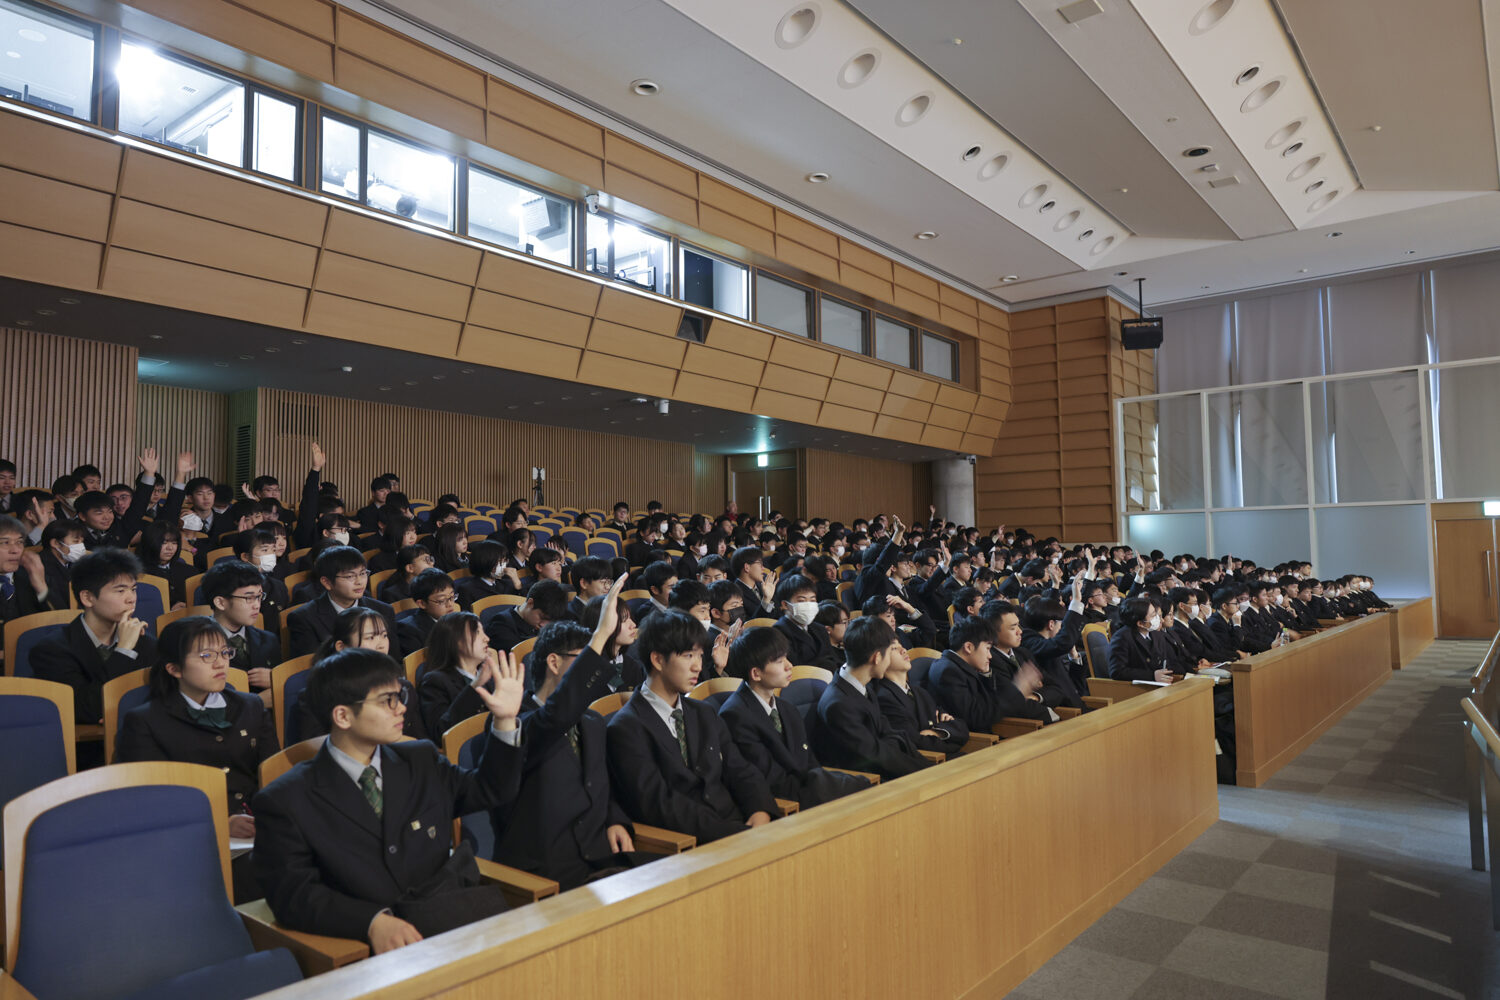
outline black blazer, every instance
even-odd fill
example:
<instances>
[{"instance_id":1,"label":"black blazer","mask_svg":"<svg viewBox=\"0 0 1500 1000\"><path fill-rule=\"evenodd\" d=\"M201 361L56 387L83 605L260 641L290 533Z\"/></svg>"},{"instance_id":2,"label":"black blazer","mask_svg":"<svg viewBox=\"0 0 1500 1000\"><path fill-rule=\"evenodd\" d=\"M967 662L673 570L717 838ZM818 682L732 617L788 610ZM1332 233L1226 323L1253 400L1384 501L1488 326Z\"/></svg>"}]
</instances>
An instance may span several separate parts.
<instances>
[{"instance_id":1,"label":"black blazer","mask_svg":"<svg viewBox=\"0 0 1500 1000\"><path fill-rule=\"evenodd\" d=\"M1041 703L1025 698L1009 678L1000 675L996 665L1002 658L998 652L992 655L990 671L988 675L961 661L950 651L945 651L942 657L932 663L924 679L925 685L941 708L965 724L971 732L989 733L995 722L1004 717L1017 717L1044 720L1050 718Z\"/></svg>"},{"instance_id":2,"label":"black blazer","mask_svg":"<svg viewBox=\"0 0 1500 1000\"><path fill-rule=\"evenodd\" d=\"M115 518L110 528L101 533L86 528L84 532L84 543L87 550L92 551L104 547L126 548L140 528L154 489L154 483L146 483L138 477L133 491L131 504L124 515Z\"/></svg>"},{"instance_id":3,"label":"black blazer","mask_svg":"<svg viewBox=\"0 0 1500 1000\"><path fill-rule=\"evenodd\" d=\"M197 571L181 558L174 558L172 562L165 566L147 564L145 568L145 573L166 579L169 585L169 597L171 604L189 604L193 595L186 593L186 581Z\"/></svg>"},{"instance_id":4,"label":"black blazer","mask_svg":"<svg viewBox=\"0 0 1500 1000\"><path fill-rule=\"evenodd\" d=\"M1111 679L1129 681L1140 680L1155 681L1155 672L1161 665L1149 633L1143 635L1134 627L1121 626L1114 631L1110 640L1108 656L1108 674Z\"/></svg>"},{"instance_id":5,"label":"black blazer","mask_svg":"<svg viewBox=\"0 0 1500 1000\"><path fill-rule=\"evenodd\" d=\"M57 559L49 546L44 546L38 557L43 564L44 577L48 590L45 607L39 610L68 610L70 606L70 590L71 568ZM20 588L18 579L26 575L24 570L18 569L16 575L18 593ZM27 583L29 590L29 577ZM174 602L178 599L173 597Z\"/></svg>"},{"instance_id":6,"label":"black blazer","mask_svg":"<svg viewBox=\"0 0 1500 1000\"><path fill-rule=\"evenodd\" d=\"M332 635L338 614L328 594L324 593L306 604L296 608L287 614L286 621L290 639L290 656L295 657L316 652L320 645ZM376 611L385 619L389 635L394 639L397 635L397 627L394 613L390 605L368 597L363 597L357 602L360 606Z\"/></svg>"},{"instance_id":7,"label":"black blazer","mask_svg":"<svg viewBox=\"0 0 1500 1000\"><path fill-rule=\"evenodd\" d=\"M81 612L58 636L35 646L30 653L30 666L36 678L68 684L74 690L75 720L81 724L100 724L103 719L102 689L104 682L132 671L152 666L157 658L155 641L150 635L142 634L135 647L136 656L132 658L117 650L102 661L83 625Z\"/></svg>"},{"instance_id":8,"label":"black blazer","mask_svg":"<svg viewBox=\"0 0 1500 1000\"><path fill-rule=\"evenodd\" d=\"M743 830L745 819L758 810L775 816L780 814L765 777L745 760L709 702L679 696L691 762L684 761L675 735L638 690L627 703L610 717L607 728L609 769L615 793L626 814L638 821L697 836L700 845Z\"/></svg>"},{"instance_id":9,"label":"black blazer","mask_svg":"<svg viewBox=\"0 0 1500 1000\"><path fill-rule=\"evenodd\" d=\"M777 620L773 627L787 639L790 647L788 655L793 665L812 665L835 671L842 665L844 658L832 645L825 626L813 622L803 629L784 616Z\"/></svg>"},{"instance_id":10,"label":"black blazer","mask_svg":"<svg viewBox=\"0 0 1500 1000\"><path fill-rule=\"evenodd\" d=\"M401 612L396 619L397 637L400 650L403 657L424 648L432 630L438 621L420 607Z\"/></svg>"},{"instance_id":11,"label":"black blazer","mask_svg":"<svg viewBox=\"0 0 1500 1000\"><path fill-rule=\"evenodd\" d=\"M498 650L509 651L522 641L535 637L539 634L538 630L521 618L516 607L509 607L492 617L486 629L486 633L490 646Z\"/></svg>"},{"instance_id":12,"label":"black blazer","mask_svg":"<svg viewBox=\"0 0 1500 1000\"><path fill-rule=\"evenodd\" d=\"M831 766L876 773L886 778L910 774L930 764L903 735L887 726L871 691L863 695L843 677L836 677L825 689L817 704L813 729L813 746L820 760Z\"/></svg>"},{"instance_id":13,"label":"black blazer","mask_svg":"<svg viewBox=\"0 0 1500 1000\"><path fill-rule=\"evenodd\" d=\"M1207 620L1206 625L1221 650L1227 649L1236 652L1240 650L1248 650L1243 643L1243 636L1240 627L1227 620L1216 611ZM1233 652L1228 656L1220 659L1235 659Z\"/></svg>"},{"instance_id":14,"label":"black blazer","mask_svg":"<svg viewBox=\"0 0 1500 1000\"><path fill-rule=\"evenodd\" d=\"M768 713L747 684L743 684L720 706L719 713L737 747L749 763L763 774L775 795L797 801L805 809L869 786L867 779L823 769L811 748L801 713L792 706L777 704L783 732L778 733Z\"/></svg>"},{"instance_id":15,"label":"black blazer","mask_svg":"<svg viewBox=\"0 0 1500 1000\"><path fill-rule=\"evenodd\" d=\"M457 670L424 670L418 676L417 689L420 716L424 731L434 743L441 744L446 730L472 716L489 710L470 684Z\"/></svg>"},{"instance_id":16,"label":"black blazer","mask_svg":"<svg viewBox=\"0 0 1500 1000\"><path fill-rule=\"evenodd\" d=\"M761 592L741 581L736 579L736 585L739 589L743 600L744 614L745 620L762 617L770 617L770 610L761 602Z\"/></svg>"},{"instance_id":17,"label":"black blazer","mask_svg":"<svg viewBox=\"0 0 1500 1000\"><path fill-rule=\"evenodd\" d=\"M1280 634L1281 626L1270 613L1268 609L1258 609L1252 606L1241 613L1241 648L1253 653L1268 651Z\"/></svg>"},{"instance_id":18,"label":"black blazer","mask_svg":"<svg viewBox=\"0 0 1500 1000\"><path fill-rule=\"evenodd\" d=\"M945 754L950 756L960 752L969 739L969 728L958 718L938 722L939 709L933 695L920 686L910 684L905 691L892 681L881 679L873 683L878 706L888 725L894 730L905 735L909 743L916 748ZM943 735L937 737L921 735L923 730L932 730Z\"/></svg>"},{"instance_id":19,"label":"black blazer","mask_svg":"<svg viewBox=\"0 0 1500 1000\"><path fill-rule=\"evenodd\" d=\"M237 656L230 665L238 669L273 668L282 661L280 640L270 632L250 625L245 627L244 632L247 647L246 656L242 657Z\"/></svg>"},{"instance_id":20,"label":"black blazer","mask_svg":"<svg viewBox=\"0 0 1500 1000\"><path fill-rule=\"evenodd\" d=\"M529 697L521 718L526 759L518 798L492 811L491 817L496 836L494 860L556 880L565 889L578 885L592 874L596 863L608 864L612 854L605 832L610 825L630 826L629 819L612 794L606 755L608 737L604 717L587 709L591 701L609 692L608 679L614 667L587 647L576 658L546 702L539 705ZM568 731L574 731L578 748L575 754Z\"/></svg>"},{"instance_id":21,"label":"black blazer","mask_svg":"<svg viewBox=\"0 0 1500 1000\"><path fill-rule=\"evenodd\" d=\"M449 763L430 742L416 741L380 747L384 812L378 818L354 781L339 767L326 743L312 760L299 764L254 796L256 836L252 863L277 921L295 930L366 940L370 923L381 910L418 895L426 898L479 882L471 856L465 865L449 865L453 817L492 808L512 799L518 791L523 751L491 740L474 771Z\"/></svg>"},{"instance_id":22,"label":"black blazer","mask_svg":"<svg viewBox=\"0 0 1500 1000\"><path fill-rule=\"evenodd\" d=\"M1216 617L1221 623L1223 619L1215 615L1206 620L1194 620L1189 623L1189 627L1201 643L1204 656L1214 663L1237 660L1237 646L1229 635L1222 636L1214 630L1212 623Z\"/></svg>"},{"instance_id":23,"label":"black blazer","mask_svg":"<svg viewBox=\"0 0 1500 1000\"><path fill-rule=\"evenodd\" d=\"M220 730L192 722L186 701L176 693L164 701L156 698L123 714L116 737L115 761L121 763L141 761L173 761L207 765L225 771L230 815L244 812L259 787L259 765L279 750L273 715L259 697L226 688L223 692L229 728Z\"/></svg>"},{"instance_id":24,"label":"black blazer","mask_svg":"<svg viewBox=\"0 0 1500 1000\"><path fill-rule=\"evenodd\" d=\"M0 598L0 621L7 622L19 617L55 609L61 610L68 608L68 599L65 592L60 609L53 603L53 595L49 587L46 599L39 598L24 567L18 567L12 575L13 594L9 599Z\"/></svg>"},{"instance_id":25,"label":"black blazer","mask_svg":"<svg viewBox=\"0 0 1500 1000\"><path fill-rule=\"evenodd\" d=\"M499 577L493 586L480 577L469 576L454 580L455 594L462 610L470 611L474 603L485 598L502 595L513 595L517 592L506 577Z\"/></svg>"}]
</instances>

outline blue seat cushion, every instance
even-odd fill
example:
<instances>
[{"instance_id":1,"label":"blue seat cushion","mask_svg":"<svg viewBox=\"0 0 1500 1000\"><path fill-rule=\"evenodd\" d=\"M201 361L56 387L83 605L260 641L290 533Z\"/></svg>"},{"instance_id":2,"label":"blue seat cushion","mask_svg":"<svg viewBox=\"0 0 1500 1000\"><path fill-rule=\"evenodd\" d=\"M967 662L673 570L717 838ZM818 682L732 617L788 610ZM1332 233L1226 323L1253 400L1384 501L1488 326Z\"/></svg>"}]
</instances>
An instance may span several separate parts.
<instances>
[{"instance_id":1,"label":"blue seat cushion","mask_svg":"<svg viewBox=\"0 0 1500 1000\"><path fill-rule=\"evenodd\" d=\"M119 1000L244 1000L301 980L302 974L292 954L283 947L267 951L252 953L188 972L114 999Z\"/></svg>"}]
</instances>

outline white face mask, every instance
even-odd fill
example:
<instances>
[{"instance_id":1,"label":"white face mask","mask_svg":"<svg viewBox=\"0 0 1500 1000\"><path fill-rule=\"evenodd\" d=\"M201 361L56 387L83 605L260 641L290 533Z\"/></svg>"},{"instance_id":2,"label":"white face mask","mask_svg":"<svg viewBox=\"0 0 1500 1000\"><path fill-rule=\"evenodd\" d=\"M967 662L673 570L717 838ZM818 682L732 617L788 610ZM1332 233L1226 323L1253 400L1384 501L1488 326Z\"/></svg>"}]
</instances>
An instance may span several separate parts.
<instances>
[{"instance_id":1,"label":"white face mask","mask_svg":"<svg viewBox=\"0 0 1500 1000\"><path fill-rule=\"evenodd\" d=\"M1284 604L1285 598L1283 593L1278 592L1275 596L1274 600L1276 605L1280 606Z\"/></svg>"},{"instance_id":2,"label":"white face mask","mask_svg":"<svg viewBox=\"0 0 1500 1000\"><path fill-rule=\"evenodd\" d=\"M330 537L336 541L340 545L349 545L349 532L345 531L335 531Z\"/></svg>"},{"instance_id":3,"label":"white face mask","mask_svg":"<svg viewBox=\"0 0 1500 1000\"><path fill-rule=\"evenodd\" d=\"M1250 601L1243 601L1238 604L1238 610L1242 613L1246 611L1250 608Z\"/></svg>"},{"instance_id":4,"label":"white face mask","mask_svg":"<svg viewBox=\"0 0 1500 1000\"><path fill-rule=\"evenodd\" d=\"M82 558L86 553L86 548L84 544L82 542L69 544L66 551L62 556L61 561L70 565Z\"/></svg>"},{"instance_id":5,"label":"white face mask","mask_svg":"<svg viewBox=\"0 0 1500 1000\"><path fill-rule=\"evenodd\" d=\"M807 601L805 602L795 602L789 605L787 614L789 619L803 628L812 623L817 614L818 606L816 602Z\"/></svg>"},{"instance_id":6,"label":"white face mask","mask_svg":"<svg viewBox=\"0 0 1500 1000\"><path fill-rule=\"evenodd\" d=\"M204 522L201 517L195 513L190 512L182 518L182 527L187 530L192 531L203 531Z\"/></svg>"},{"instance_id":7,"label":"white face mask","mask_svg":"<svg viewBox=\"0 0 1500 1000\"><path fill-rule=\"evenodd\" d=\"M707 544L701 544L696 546L694 550L696 556L701 558L707 555Z\"/></svg>"},{"instance_id":8,"label":"white face mask","mask_svg":"<svg viewBox=\"0 0 1500 1000\"><path fill-rule=\"evenodd\" d=\"M1122 598L1117 594L1109 599L1109 603L1112 605L1120 605Z\"/></svg>"},{"instance_id":9,"label":"white face mask","mask_svg":"<svg viewBox=\"0 0 1500 1000\"><path fill-rule=\"evenodd\" d=\"M845 551L844 546L833 546L832 553L835 558L841 558Z\"/></svg>"},{"instance_id":10,"label":"white face mask","mask_svg":"<svg viewBox=\"0 0 1500 1000\"><path fill-rule=\"evenodd\" d=\"M1155 631L1160 629L1162 622L1160 615L1154 614L1148 621L1148 626L1150 631Z\"/></svg>"},{"instance_id":11,"label":"white face mask","mask_svg":"<svg viewBox=\"0 0 1500 1000\"><path fill-rule=\"evenodd\" d=\"M267 554L258 557L257 564L262 571L268 573L274 570L277 562L275 554Z\"/></svg>"}]
</instances>

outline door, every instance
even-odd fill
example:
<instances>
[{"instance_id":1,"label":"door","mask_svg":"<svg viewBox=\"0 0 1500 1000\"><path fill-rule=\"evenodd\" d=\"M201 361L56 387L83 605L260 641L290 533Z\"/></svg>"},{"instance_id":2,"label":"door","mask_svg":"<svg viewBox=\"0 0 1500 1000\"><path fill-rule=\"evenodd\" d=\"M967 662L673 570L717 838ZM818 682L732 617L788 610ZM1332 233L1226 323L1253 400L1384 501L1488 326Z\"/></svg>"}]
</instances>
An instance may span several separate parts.
<instances>
[{"instance_id":1,"label":"door","mask_svg":"<svg viewBox=\"0 0 1500 1000\"><path fill-rule=\"evenodd\" d=\"M731 492L742 513L752 513L764 519L773 509L790 518L798 516L798 474L797 453L793 451L768 453L764 457L766 465L760 465L762 455L748 454L730 456L728 465L731 477Z\"/></svg>"},{"instance_id":2,"label":"door","mask_svg":"<svg viewBox=\"0 0 1500 1000\"><path fill-rule=\"evenodd\" d=\"M1496 519L1436 520L1436 568L1439 635L1445 638L1492 638L1500 629L1500 563L1497 559Z\"/></svg>"}]
</instances>

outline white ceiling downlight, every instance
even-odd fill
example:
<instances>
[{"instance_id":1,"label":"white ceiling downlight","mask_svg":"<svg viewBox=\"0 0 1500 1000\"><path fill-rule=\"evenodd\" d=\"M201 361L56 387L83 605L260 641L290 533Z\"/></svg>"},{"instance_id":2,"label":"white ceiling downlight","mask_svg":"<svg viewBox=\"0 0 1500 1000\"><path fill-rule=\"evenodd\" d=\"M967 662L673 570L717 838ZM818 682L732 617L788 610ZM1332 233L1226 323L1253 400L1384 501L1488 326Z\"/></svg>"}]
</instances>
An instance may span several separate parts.
<instances>
[{"instance_id":1,"label":"white ceiling downlight","mask_svg":"<svg viewBox=\"0 0 1500 1000\"><path fill-rule=\"evenodd\" d=\"M1274 97L1282 88L1284 81L1283 77L1276 77L1258 87L1248 95L1240 105L1241 113L1251 113L1262 107Z\"/></svg>"},{"instance_id":2,"label":"white ceiling downlight","mask_svg":"<svg viewBox=\"0 0 1500 1000\"><path fill-rule=\"evenodd\" d=\"M1235 5L1236 0L1211 0L1190 20L1188 31L1193 35L1201 35L1213 29L1230 13Z\"/></svg>"},{"instance_id":3,"label":"white ceiling downlight","mask_svg":"<svg viewBox=\"0 0 1500 1000\"><path fill-rule=\"evenodd\" d=\"M1044 214L1049 212L1056 208L1056 201L1050 200L1041 205L1038 209L1038 212Z\"/></svg>"},{"instance_id":4,"label":"white ceiling downlight","mask_svg":"<svg viewBox=\"0 0 1500 1000\"><path fill-rule=\"evenodd\" d=\"M1019 206L1025 208L1037 203L1046 193L1049 187L1045 182L1034 186L1025 192L1021 197L1019 201Z\"/></svg>"},{"instance_id":5,"label":"white ceiling downlight","mask_svg":"<svg viewBox=\"0 0 1500 1000\"><path fill-rule=\"evenodd\" d=\"M1281 156L1289 158L1295 155L1304 148L1304 144L1301 140L1290 144L1281 152Z\"/></svg>"},{"instance_id":6,"label":"white ceiling downlight","mask_svg":"<svg viewBox=\"0 0 1500 1000\"><path fill-rule=\"evenodd\" d=\"M849 59L841 69L838 75L838 81L841 87L848 89L857 87L871 77L879 66L880 56L879 51L871 49L859 53Z\"/></svg>"},{"instance_id":7,"label":"white ceiling downlight","mask_svg":"<svg viewBox=\"0 0 1500 1000\"><path fill-rule=\"evenodd\" d=\"M1092 237L1095 233L1094 229L1090 228L1085 230L1077 236L1078 241L1085 241Z\"/></svg>"},{"instance_id":8,"label":"white ceiling downlight","mask_svg":"<svg viewBox=\"0 0 1500 1000\"><path fill-rule=\"evenodd\" d=\"M640 96L655 96L659 91L659 85L652 80L641 78L631 82L630 87L632 92Z\"/></svg>"},{"instance_id":9,"label":"white ceiling downlight","mask_svg":"<svg viewBox=\"0 0 1500 1000\"><path fill-rule=\"evenodd\" d=\"M981 180L990 180L1004 170L1009 161L1009 154L1000 154L988 160L980 169L978 175Z\"/></svg>"},{"instance_id":10,"label":"white ceiling downlight","mask_svg":"<svg viewBox=\"0 0 1500 1000\"><path fill-rule=\"evenodd\" d=\"M1308 213L1315 213L1325 208L1335 200L1339 196L1340 191L1336 189L1324 194L1317 198L1308 208Z\"/></svg>"},{"instance_id":11,"label":"white ceiling downlight","mask_svg":"<svg viewBox=\"0 0 1500 1000\"><path fill-rule=\"evenodd\" d=\"M915 124L929 111L933 99L930 93L924 92L913 97L899 108L896 117L896 123L903 127Z\"/></svg>"},{"instance_id":12,"label":"white ceiling downlight","mask_svg":"<svg viewBox=\"0 0 1500 1000\"><path fill-rule=\"evenodd\" d=\"M816 171L806 175L805 180L809 183L819 184L827 182L831 176L829 173L822 171Z\"/></svg>"},{"instance_id":13,"label":"white ceiling downlight","mask_svg":"<svg viewBox=\"0 0 1500 1000\"><path fill-rule=\"evenodd\" d=\"M1326 184L1326 179L1318 179L1307 185L1304 189L1304 194L1310 195L1322 188Z\"/></svg>"},{"instance_id":14,"label":"white ceiling downlight","mask_svg":"<svg viewBox=\"0 0 1500 1000\"><path fill-rule=\"evenodd\" d=\"M797 6L783 16L777 26L775 33L775 39L778 46L785 49L794 48L806 41L816 30L822 17L820 8L812 4Z\"/></svg>"},{"instance_id":15,"label":"white ceiling downlight","mask_svg":"<svg viewBox=\"0 0 1500 1000\"><path fill-rule=\"evenodd\" d=\"M1204 146L1187 147L1183 152L1183 156L1191 158L1206 156L1212 151L1212 147Z\"/></svg>"},{"instance_id":16,"label":"white ceiling downlight","mask_svg":"<svg viewBox=\"0 0 1500 1000\"><path fill-rule=\"evenodd\" d=\"M1274 132L1266 142L1266 149L1274 149L1284 144L1297 134L1306 122L1306 118L1300 118L1291 122Z\"/></svg>"},{"instance_id":17,"label":"white ceiling downlight","mask_svg":"<svg viewBox=\"0 0 1500 1000\"><path fill-rule=\"evenodd\" d=\"M1317 167L1324 160L1321 154L1312 157L1297 165L1287 176L1288 181L1294 181L1299 180L1304 177Z\"/></svg>"},{"instance_id":18,"label":"white ceiling downlight","mask_svg":"<svg viewBox=\"0 0 1500 1000\"><path fill-rule=\"evenodd\" d=\"M967 162L976 159L982 152L982 146L976 144L969 147L964 151L961 157L963 161Z\"/></svg>"},{"instance_id":19,"label":"white ceiling downlight","mask_svg":"<svg viewBox=\"0 0 1500 1000\"><path fill-rule=\"evenodd\" d=\"M938 234L933 231L923 231L915 234L915 238L919 240L926 241L937 238Z\"/></svg>"},{"instance_id":20,"label":"white ceiling downlight","mask_svg":"<svg viewBox=\"0 0 1500 1000\"><path fill-rule=\"evenodd\" d=\"M1242 85L1248 83L1258 75L1261 67L1258 65L1251 65L1238 74L1235 80L1236 85Z\"/></svg>"}]
</instances>

